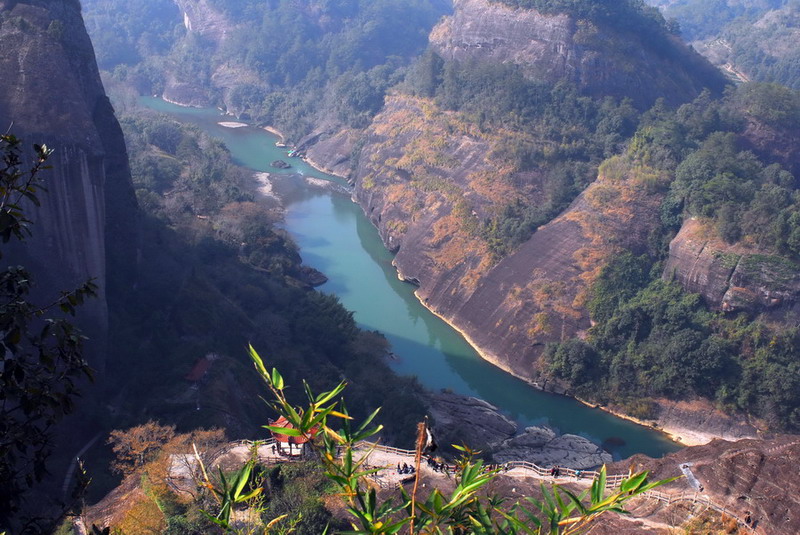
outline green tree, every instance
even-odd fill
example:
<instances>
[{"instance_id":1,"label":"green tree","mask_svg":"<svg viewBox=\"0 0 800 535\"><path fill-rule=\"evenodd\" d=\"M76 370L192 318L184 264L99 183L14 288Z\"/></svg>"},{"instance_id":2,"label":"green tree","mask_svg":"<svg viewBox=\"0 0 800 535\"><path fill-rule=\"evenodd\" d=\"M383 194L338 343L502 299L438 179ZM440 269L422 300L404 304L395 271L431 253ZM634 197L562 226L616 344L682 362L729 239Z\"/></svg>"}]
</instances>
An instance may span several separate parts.
<instances>
[{"instance_id":1,"label":"green tree","mask_svg":"<svg viewBox=\"0 0 800 535\"><path fill-rule=\"evenodd\" d=\"M48 304L42 305L29 301L33 276L23 266L11 265L0 271L0 482L0 524L6 523L19 508L26 490L42 479L46 472L46 462L51 452L51 428L65 415L72 411L80 377L91 377L91 371L82 355L83 335L64 317L73 314L86 297L94 295L96 286L90 281L73 291L63 292ZM45 162L51 152L46 146L34 145L35 161L26 167L20 140L10 135L1 135L0 140L0 235L3 245L0 249L0 260L4 260L9 242L25 240L31 233L31 221L26 214L26 208L39 205L37 194L40 189Z\"/></svg>"}]
</instances>

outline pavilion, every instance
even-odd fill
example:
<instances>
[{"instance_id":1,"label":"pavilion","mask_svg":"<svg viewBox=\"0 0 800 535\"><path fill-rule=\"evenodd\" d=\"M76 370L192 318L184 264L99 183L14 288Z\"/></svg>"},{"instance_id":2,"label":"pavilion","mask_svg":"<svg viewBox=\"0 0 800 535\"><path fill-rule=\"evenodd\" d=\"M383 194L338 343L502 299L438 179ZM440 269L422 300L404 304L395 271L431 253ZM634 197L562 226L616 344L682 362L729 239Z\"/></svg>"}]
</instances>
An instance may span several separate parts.
<instances>
[{"instance_id":1,"label":"pavilion","mask_svg":"<svg viewBox=\"0 0 800 535\"><path fill-rule=\"evenodd\" d=\"M272 435L276 442L277 449L280 454L292 456L302 456L305 452L305 445L310 439L308 436L296 436L284 434L270 429ZM285 417L281 416L277 421L270 421L269 426L276 427L291 429L295 428ZM318 426L311 429L311 438L313 438L319 431Z\"/></svg>"}]
</instances>

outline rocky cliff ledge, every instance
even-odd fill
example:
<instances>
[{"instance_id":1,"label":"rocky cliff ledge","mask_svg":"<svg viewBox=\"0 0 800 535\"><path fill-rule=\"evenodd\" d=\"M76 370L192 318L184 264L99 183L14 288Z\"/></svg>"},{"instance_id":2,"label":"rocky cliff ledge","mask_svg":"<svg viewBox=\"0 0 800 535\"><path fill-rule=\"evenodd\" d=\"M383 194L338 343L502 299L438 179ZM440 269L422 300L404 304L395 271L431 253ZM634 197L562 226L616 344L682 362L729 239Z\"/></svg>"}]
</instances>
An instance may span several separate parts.
<instances>
[{"instance_id":1,"label":"rocky cliff ledge","mask_svg":"<svg viewBox=\"0 0 800 535\"><path fill-rule=\"evenodd\" d=\"M563 80L574 82L591 95L628 96L640 107L647 107L660 96L675 104L689 100L705 86L721 91L724 79L695 52L687 48L676 36L664 36L668 45L658 47L646 41L642 36L625 33L565 14L546 15L534 10L517 9L489 0L454 0L454 15L444 19L431 33L431 44L443 58L461 61L468 60L519 65L528 78L554 83Z\"/></svg>"},{"instance_id":2,"label":"rocky cliff ledge","mask_svg":"<svg viewBox=\"0 0 800 535\"><path fill-rule=\"evenodd\" d=\"M83 310L83 327L94 340L95 367L103 367L98 359L107 323L106 291L107 269L125 266L128 274L135 264L136 202L131 184L124 139L101 83L92 46L84 26L78 0L0 1L0 130L8 129L28 144L45 143L56 151L50 161L52 169L44 173L48 192L41 195L42 207L33 211L34 233L25 250L26 261L39 275L39 292L50 297L92 278L100 285L99 298L88 302Z\"/></svg>"},{"instance_id":3,"label":"rocky cliff ledge","mask_svg":"<svg viewBox=\"0 0 800 535\"><path fill-rule=\"evenodd\" d=\"M755 313L763 312L782 320L800 318L800 266L789 260L779 256L760 253L740 244L728 245L716 236L715 230L697 219L690 219L685 222L681 230L670 244L670 254L664 272L664 278L676 280L689 291L701 294L709 306L725 312L749 311Z\"/></svg>"}]
</instances>

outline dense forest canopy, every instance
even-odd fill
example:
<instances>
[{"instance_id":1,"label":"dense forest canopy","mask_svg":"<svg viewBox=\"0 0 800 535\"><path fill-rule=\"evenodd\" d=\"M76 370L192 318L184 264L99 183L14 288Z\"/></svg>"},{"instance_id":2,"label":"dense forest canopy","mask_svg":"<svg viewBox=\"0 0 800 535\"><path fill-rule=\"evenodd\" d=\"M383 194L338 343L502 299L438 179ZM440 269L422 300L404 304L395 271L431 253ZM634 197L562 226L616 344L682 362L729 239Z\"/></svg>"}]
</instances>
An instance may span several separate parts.
<instances>
[{"instance_id":1,"label":"dense forest canopy","mask_svg":"<svg viewBox=\"0 0 800 535\"><path fill-rule=\"evenodd\" d=\"M677 283L662 279L666 249L662 246L640 256L629 252L614 258L594 283L589 308L594 324L587 340L575 340L551 346L546 355L551 373L575 386L581 393L601 400L627 403L628 410L643 418L652 417L653 405L646 400L656 397L683 399L699 396L715 400L721 407L748 412L766 420L773 429L800 430L800 365L797 360L799 330L775 328L747 312L728 314L710 311L699 296L686 293ZM632 163L645 160L674 175L662 205L662 237L670 240L686 217L693 216L709 223L725 241L753 246L764 255L749 257L744 262L766 264L778 272L795 273L800 269L797 241L800 236L800 186L793 175L777 163L769 164L741 146L746 117L758 112L762 119L781 125L783 117L796 115L798 93L778 86L752 84L730 91L724 100L713 100L706 94L674 111L657 107L643 116L639 130L624 156Z\"/></svg>"},{"instance_id":2,"label":"dense forest canopy","mask_svg":"<svg viewBox=\"0 0 800 535\"><path fill-rule=\"evenodd\" d=\"M88 0L85 11L88 26L96 43L108 43L108 51L99 57L101 67L115 72L115 78L134 84L143 93L158 93L163 90L166 70L175 69L180 78L211 88L211 78L217 66L230 66L250 82L237 84L229 94L214 96L245 117L258 123L274 125L294 141L309 132L322 115L354 127L364 127L382 105L385 92L400 80L403 69L411 59L425 48L429 31L447 9L446 3L433 0L412 0L269 2L211 2L221 11L228 27L225 42L217 49L202 37L186 33L171 1L158 1L144 10L136 11L107 0ZM159 25L149 27L153 9L159 11ZM128 40L121 46L119 34Z\"/></svg>"}]
</instances>

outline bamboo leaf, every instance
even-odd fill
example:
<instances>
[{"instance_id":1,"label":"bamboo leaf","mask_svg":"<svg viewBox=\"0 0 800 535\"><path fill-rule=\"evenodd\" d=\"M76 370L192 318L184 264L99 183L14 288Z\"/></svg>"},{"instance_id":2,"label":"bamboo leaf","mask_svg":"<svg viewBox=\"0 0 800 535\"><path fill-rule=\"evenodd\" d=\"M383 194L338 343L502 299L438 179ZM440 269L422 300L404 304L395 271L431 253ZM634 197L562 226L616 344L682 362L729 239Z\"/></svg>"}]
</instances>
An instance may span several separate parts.
<instances>
[{"instance_id":1,"label":"bamboo leaf","mask_svg":"<svg viewBox=\"0 0 800 535\"><path fill-rule=\"evenodd\" d=\"M266 369L260 356L251 344L248 344L250 357L254 364L257 370L265 379L269 377Z\"/></svg>"},{"instance_id":2,"label":"bamboo leaf","mask_svg":"<svg viewBox=\"0 0 800 535\"><path fill-rule=\"evenodd\" d=\"M271 380L274 387L278 390L284 390L284 380L282 376L275 367L274 369L273 367L272 372Z\"/></svg>"},{"instance_id":3,"label":"bamboo leaf","mask_svg":"<svg viewBox=\"0 0 800 535\"><path fill-rule=\"evenodd\" d=\"M293 428L289 428L274 426L266 425L262 427L271 431L277 434L291 436L304 436L300 430Z\"/></svg>"}]
</instances>

